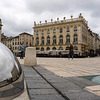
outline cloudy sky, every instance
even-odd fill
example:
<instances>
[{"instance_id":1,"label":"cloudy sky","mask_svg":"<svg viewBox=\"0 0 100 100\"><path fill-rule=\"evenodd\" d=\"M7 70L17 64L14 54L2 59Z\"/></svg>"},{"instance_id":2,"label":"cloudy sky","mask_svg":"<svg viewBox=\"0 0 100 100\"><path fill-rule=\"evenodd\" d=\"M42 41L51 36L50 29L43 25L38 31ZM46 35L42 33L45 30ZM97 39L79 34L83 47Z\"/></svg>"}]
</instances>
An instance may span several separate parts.
<instances>
[{"instance_id":1,"label":"cloudy sky","mask_svg":"<svg viewBox=\"0 0 100 100\"><path fill-rule=\"evenodd\" d=\"M42 23L46 22L45 21L45 20L50 21L51 19L51 18L55 21L57 18L58 16L61 21L64 18L62 17L66 17L66 19L70 19L70 17L72 14L74 18L78 17L80 12L81 12L84 18L88 21L88 25L90 29L94 32L98 33L100 36L100 27L99 29L100 23L100 0L1 0L0 3L0 17L2 21L3 26L2 33L3 33L8 36L16 36L20 33L25 32L30 32L28 33L33 34L33 28L32 28L34 25L34 21L36 21L36 23L39 23L41 19Z\"/></svg>"}]
</instances>

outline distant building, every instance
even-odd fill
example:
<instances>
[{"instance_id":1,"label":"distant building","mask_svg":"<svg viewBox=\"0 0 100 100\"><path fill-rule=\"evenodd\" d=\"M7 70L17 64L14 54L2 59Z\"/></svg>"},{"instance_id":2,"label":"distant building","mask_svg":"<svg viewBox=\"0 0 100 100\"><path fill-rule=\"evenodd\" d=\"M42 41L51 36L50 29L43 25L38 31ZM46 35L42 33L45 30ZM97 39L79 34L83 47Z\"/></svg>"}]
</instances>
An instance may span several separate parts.
<instances>
[{"instance_id":1,"label":"distant building","mask_svg":"<svg viewBox=\"0 0 100 100\"><path fill-rule=\"evenodd\" d=\"M29 46L27 47L32 46L33 46L33 35L32 35L28 33L24 32L25 33L22 33L15 37L8 37L3 34L1 36L1 40L3 44L4 44L10 49L16 52L20 50L20 46L22 43L24 47Z\"/></svg>"},{"instance_id":2,"label":"distant building","mask_svg":"<svg viewBox=\"0 0 100 100\"><path fill-rule=\"evenodd\" d=\"M24 33L19 34L19 40L20 44L23 43L23 46L27 46L25 45L29 46L33 46L33 35L32 35L28 33L24 32Z\"/></svg>"},{"instance_id":3,"label":"distant building","mask_svg":"<svg viewBox=\"0 0 100 100\"><path fill-rule=\"evenodd\" d=\"M85 56L89 54L89 53L92 48L95 52L95 50L100 48L99 46L100 44L100 39L98 35L98 34L91 32L88 27L88 23L85 19L81 14L81 12L78 18L73 18L73 16L71 16L71 19L67 19L67 21L65 16L63 20L59 20L59 18L57 18L57 21L53 21L53 19L51 19L51 22L47 22L47 20L45 20L45 23L41 23L41 21L40 20L40 24L36 24L36 22L34 22L34 46L35 46L37 50L43 51L56 50L61 50L61 51L65 50L69 50L70 43L73 43L75 53L81 56Z\"/></svg>"},{"instance_id":4,"label":"distant building","mask_svg":"<svg viewBox=\"0 0 100 100\"><path fill-rule=\"evenodd\" d=\"M19 36L14 37L12 38L12 42L10 43L12 43L12 47L13 51L19 51L20 49L20 45Z\"/></svg>"},{"instance_id":5,"label":"distant building","mask_svg":"<svg viewBox=\"0 0 100 100\"><path fill-rule=\"evenodd\" d=\"M1 18L0 20L0 41L1 43L1 38L2 28L3 24L2 26Z\"/></svg>"},{"instance_id":6,"label":"distant building","mask_svg":"<svg viewBox=\"0 0 100 100\"><path fill-rule=\"evenodd\" d=\"M5 45L7 45L7 41L8 37L6 35L5 36L3 32L1 35L1 42Z\"/></svg>"},{"instance_id":7,"label":"distant building","mask_svg":"<svg viewBox=\"0 0 100 100\"><path fill-rule=\"evenodd\" d=\"M12 50L13 48L13 37L7 37L7 42L6 46L8 46L8 48Z\"/></svg>"}]
</instances>

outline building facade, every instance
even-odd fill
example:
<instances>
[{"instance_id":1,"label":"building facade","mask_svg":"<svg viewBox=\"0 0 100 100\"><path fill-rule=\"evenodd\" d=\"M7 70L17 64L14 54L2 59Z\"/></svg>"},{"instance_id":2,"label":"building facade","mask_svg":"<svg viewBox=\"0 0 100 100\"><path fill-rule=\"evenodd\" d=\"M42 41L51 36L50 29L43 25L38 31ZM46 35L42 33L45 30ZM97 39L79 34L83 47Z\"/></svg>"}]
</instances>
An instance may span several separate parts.
<instances>
[{"instance_id":1,"label":"building facade","mask_svg":"<svg viewBox=\"0 0 100 100\"><path fill-rule=\"evenodd\" d=\"M17 51L16 52L20 50L20 47L19 36L14 37L12 38L12 42L10 42L12 45L12 47L11 47L13 51Z\"/></svg>"},{"instance_id":2,"label":"building facade","mask_svg":"<svg viewBox=\"0 0 100 100\"><path fill-rule=\"evenodd\" d=\"M8 37L3 34L2 34L1 38L1 42L7 46L7 47L15 52L18 52L20 50L20 46L22 43L25 48L26 46L28 46L26 47L33 46L33 35L32 35L28 33L24 32L25 33L22 33L15 37Z\"/></svg>"},{"instance_id":3,"label":"building facade","mask_svg":"<svg viewBox=\"0 0 100 100\"><path fill-rule=\"evenodd\" d=\"M19 40L20 44L23 43L23 46L33 46L33 35L32 35L28 33L24 32L24 33L19 34Z\"/></svg>"},{"instance_id":4,"label":"building facade","mask_svg":"<svg viewBox=\"0 0 100 100\"><path fill-rule=\"evenodd\" d=\"M0 41L1 43L1 39L2 27L2 23L0 18Z\"/></svg>"},{"instance_id":5,"label":"building facade","mask_svg":"<svg viewBox=\"0 0 100 100\"><path fill-rule=\"evenodd\" d=\"M6 35L5 36L3 32L1 35L1 42L5 45L7 45L7 41L8 37Z\"/></svg>"},{"instance_id":6,"label":"building facade","mask_svg":"<svg viewBox=\"0 0 100 100\"><path fill-rule=\"evenodd\" d=\"M40 20L40 24L36 24L36 22L34 22L34 45L36 48L36 50L44 51L51 50L69 50L70 43L72 43L74 47L74 52L80 56L86 56L89 52L92 47L95 51L95 49L99 49L99 45L100 41L99 37L96 41L96 37L98 37L95 33L91 33L89 30L88 26L88 22L85 20L81 14L81 12L78 18L73 18L73 16L71 16L71 19L67 19L67 21L65 16L63 20L59 20L59 18L57 18L57 21L53 21L53 19L51 19L51 22L47 22L47 20L45 20L45 23L41 23L41 21ZM94 43L96 44L93 44Z\"/></svg>"}]
</instances>

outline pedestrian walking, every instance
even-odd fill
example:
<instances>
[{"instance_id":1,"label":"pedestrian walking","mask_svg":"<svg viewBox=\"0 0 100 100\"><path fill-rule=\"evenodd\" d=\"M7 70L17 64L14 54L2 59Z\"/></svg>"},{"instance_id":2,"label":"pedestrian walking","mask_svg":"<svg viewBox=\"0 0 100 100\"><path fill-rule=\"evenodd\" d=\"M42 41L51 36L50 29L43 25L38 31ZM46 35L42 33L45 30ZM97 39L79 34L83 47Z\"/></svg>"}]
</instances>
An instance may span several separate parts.
<instances>
[{"instance_id":1,"label":"pedestrian walking","mask_svg":"<svg viewBox=\"0 0 100 100\"><path fill-rule=\"evenodd\" d=\"M20 59L23 59L24 48L22 43L20 47L21 52Z\"/></svg>"},{"instance_id":2,"label":"pedestrian walking","mask_svg":"<svg viewBox=\"0 0 100 100\"><path fill-rule=\"evenodd\" d=\"M70 45L68 58L69 60L71 56L73 60L74 57L74 54L72 42Z\"/></svg>"}]
</instances>

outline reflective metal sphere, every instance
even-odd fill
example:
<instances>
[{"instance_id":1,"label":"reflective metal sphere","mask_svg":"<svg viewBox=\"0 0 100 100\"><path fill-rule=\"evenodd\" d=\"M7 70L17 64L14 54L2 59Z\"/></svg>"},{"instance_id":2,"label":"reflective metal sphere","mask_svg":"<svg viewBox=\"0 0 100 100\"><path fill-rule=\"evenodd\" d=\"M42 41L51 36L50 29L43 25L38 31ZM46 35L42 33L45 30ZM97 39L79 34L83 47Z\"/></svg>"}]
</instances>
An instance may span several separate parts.
<instances>
[{"instance_id":1,"label":"reflective metal sphere","mask_svg":"<svg viewBox=\"0 0 100 100\"><path fill-rule=\"evenodd\" d=\"M5 98L6 97L7 97L15 95L23 90L24 86L24 82L23 73L20 65L17 59L13 54L4 44L0 43L0 92L1 94L1 91ZM14 92L16 88L17 88L20 90L15 93ZM6 91L10 91L9 96L6 92ZM0 96L1 99L2 97L3 96ZM11 89L10 87L11 84Z\"/></svg>"},{"instance_id":2,"label":"reflective metal sphere","mask_svg":"<svg viewBox=\"0 0 100 100\"><path fill-rule=\"evenodd\" d=\"M17 76L14 74L18 74L19 70L19 68L17 62L16 62L12 53L8 48L1 43L0 44L0 82L14 77L15 76Z\"/></svg>"}]
</instances>

